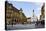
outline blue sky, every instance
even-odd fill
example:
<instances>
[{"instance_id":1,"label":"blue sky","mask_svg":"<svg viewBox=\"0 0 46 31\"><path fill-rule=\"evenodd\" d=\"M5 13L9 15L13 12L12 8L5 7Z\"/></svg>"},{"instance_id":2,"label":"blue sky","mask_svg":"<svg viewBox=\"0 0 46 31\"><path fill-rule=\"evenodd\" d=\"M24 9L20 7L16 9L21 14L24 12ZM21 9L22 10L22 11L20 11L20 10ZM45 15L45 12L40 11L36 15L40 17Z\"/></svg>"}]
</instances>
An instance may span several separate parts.
<instances>
[{"instance_id":1,"label":"blue sky","mask_svg":"<svg viewBox=\"0 0 46 31\"><path fill-rule=\"evenodd\" d=\"M40 12L42 5L42 3L38 2L23 2L13 1L9 1L9 3L12 3L14 7L16 7L18 9L22 8L23 12L24 13L26 17L32 17L33 13L33 9L34 10L34 14L38 17L40 16L41 10Z\"/></svg>"}]
</instances>

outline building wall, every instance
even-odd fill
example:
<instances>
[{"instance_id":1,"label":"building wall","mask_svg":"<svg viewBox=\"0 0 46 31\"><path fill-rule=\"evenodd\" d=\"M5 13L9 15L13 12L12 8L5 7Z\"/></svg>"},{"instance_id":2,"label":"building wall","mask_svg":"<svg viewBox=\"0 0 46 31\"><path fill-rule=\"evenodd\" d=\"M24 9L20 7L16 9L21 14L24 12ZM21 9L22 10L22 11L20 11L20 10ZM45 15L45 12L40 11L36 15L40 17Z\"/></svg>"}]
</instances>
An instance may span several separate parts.
<instances>
[{"instance_id":1,"label":"building wall","mask_svg":"<svg viewBox=\"0 0 46 31\"><path fill-rule=\"evenodd\" d=\"M45 20L45 3L43 3L43 5L41 9L41 11L40 20Z\"/></svg>"},{"instance_id":2,"label":"building wall","mask_svg":"<svg viewBox=\"0 0 46 31\"><path fill-rule=\"evenodd\" d=\"M6 23L11 25L12 24L21 23L26 22L26 15L25 17L24 13L20 12L22 10L19 10L16 8L10 3L6 2L5 4L7 5L5 7L6 11L5 9L6 13Z\"/></svg>"},{"instance_id":3,"label":"building wall","mask_svg":"<svg viewBox=\"0 0 46 31\"><path fill-rule=\"evenodd\" d=\"M30 25L31 21L31 17L30 17L28 18L27 19L27 23L29 23Z\"/></svg>"}]
</instances>

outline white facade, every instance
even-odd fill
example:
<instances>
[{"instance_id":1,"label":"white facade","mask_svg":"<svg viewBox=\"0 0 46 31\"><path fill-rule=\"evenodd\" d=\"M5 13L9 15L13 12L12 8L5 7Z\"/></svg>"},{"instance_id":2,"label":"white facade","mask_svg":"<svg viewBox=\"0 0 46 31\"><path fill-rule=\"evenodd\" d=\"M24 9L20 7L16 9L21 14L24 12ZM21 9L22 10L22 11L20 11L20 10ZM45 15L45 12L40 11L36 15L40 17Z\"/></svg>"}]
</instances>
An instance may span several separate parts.
<instances>
[{"instance_id":1,"label":"white facade","mask_svg":"<svg viewBox=\"0 0 46 31\"><path fill-rule=\"evenodd\" d=\"M27 22L31 22L31 19L27 19Z\"/></svg>"},{"instance_id":2,"label":"white facade","mask_svg":"<svg viewBox=\"0 0 46 31\"><path fill-rule=\"evenodd\" d=\"M31 20L31 22L36 22L37 21L37 17L32 17Z\"/></svg>"}]
</instances>

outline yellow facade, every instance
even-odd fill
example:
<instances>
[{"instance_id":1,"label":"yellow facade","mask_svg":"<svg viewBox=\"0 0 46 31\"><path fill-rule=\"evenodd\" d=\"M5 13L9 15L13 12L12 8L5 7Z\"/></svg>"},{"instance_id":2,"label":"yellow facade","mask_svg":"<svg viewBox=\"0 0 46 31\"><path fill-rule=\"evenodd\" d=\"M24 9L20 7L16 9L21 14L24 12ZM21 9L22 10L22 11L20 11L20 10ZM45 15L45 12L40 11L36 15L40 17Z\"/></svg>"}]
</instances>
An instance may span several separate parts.
<instances>
[{"instance_id":1,"label":"yellow facade","mask_svg":"<svg viewBox=\"0 0 46 31\"><path fill-rule=\"evenodd\" d=\"M24 16L22 12L19 12L22 10L19 10L16 8L11 4L7 2L5 7L6 11L5 9L6 13L6 23L11 25L12 24L21 23L26 21L26 19L25 14Z\"/></svg>"},{"instance_id":2,"label":"yellow facade","mask_svg":"<svg viewBox=\"0 0 46 31\"><path fill-rule=\"evenodd\" d=\"M41 11L40 20L42 20L42 17L45 21L45 3L43 3L43 5L41 9Z\"/></svg>"}]
</instances>

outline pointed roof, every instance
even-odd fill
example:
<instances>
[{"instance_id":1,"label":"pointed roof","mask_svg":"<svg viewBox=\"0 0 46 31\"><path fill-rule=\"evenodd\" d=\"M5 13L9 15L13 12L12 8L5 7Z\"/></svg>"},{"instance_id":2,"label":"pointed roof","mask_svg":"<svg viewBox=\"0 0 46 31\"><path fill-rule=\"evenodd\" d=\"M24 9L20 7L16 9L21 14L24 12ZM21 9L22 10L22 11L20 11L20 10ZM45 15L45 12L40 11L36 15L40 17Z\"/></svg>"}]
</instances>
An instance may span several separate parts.
<instances>
[{"instance_id":1,"label":"pointed roof","mask_svg":"<svg viewBox=\"0 0 46 31\"><path fill-rule=\"evenodd\" d=\"M34 13L34 8L33 11Z\"/></svg>"}]
</instances>

